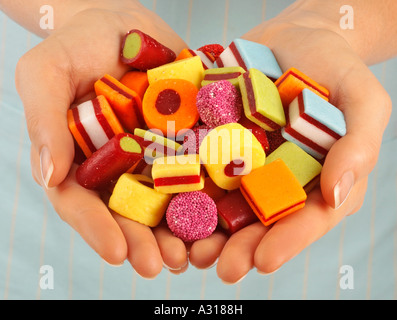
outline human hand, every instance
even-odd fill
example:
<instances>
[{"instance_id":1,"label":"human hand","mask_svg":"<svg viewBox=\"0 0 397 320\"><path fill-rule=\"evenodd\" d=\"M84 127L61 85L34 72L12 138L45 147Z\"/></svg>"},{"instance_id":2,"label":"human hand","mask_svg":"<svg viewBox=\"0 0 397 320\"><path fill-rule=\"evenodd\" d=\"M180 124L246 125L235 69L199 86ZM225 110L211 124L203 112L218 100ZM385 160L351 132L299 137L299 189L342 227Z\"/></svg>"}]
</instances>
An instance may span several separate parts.
<instances>
[{"instance_id":1,"label":"human hand","mask_svg":"<svg viewBox=\"0 0 397 320\"><path fill-rule=\"evenodd\" d=\"M155 14L145 8L137 1L94 1L96 8L87 8L86 3L84 10L69 10L77 13L70 16L43 41L23 56L17 65L16 76L16 85L24 106L28 130L32 144L31 151L32 174L37 182L44 187L50 201L61 218L73 227L92 248L107 262L114 265L120 265L127 258L137 272L144 277L151 278L157 275L165 264L175 269L179 269L187 263L186 249L183 243L161 227L153 233L150 228L110 212L98 193L84 189L76 182L75 175L76 166L73 162L74 156L74 142L67 123L67 111L72 104L77 104L94 98L94 82L107 73L119 79L128 69L119 62L121 39L124 34L133 28L137 28L149 34L176 52L180 52L186 45L180 37L162 20Z\"/></svg>"},{"instance_id":2,"label":"human hand","mask_svg":"<svg viewBox=\"0 0 397 320\"><path fill-rule=\"evenodd\" d=\"M328 88L331 94L329 101L343 111L347 125L347 134L335 143L326 157L321 176L321 185L309 194L305 207L299 211L280 220L270 227L265 227L260 223L256 223L241 230L230 237L221 252L217 266L217 273L222 280L228 283L234 283L243 277L255 266L260 273L272 273L312 243L325 234L345 217L358 211L362 204L366 190L367 177L376 164L384 130L387 124L391 110L391 102L389 96L362 60L363 54L349 41L334 27L330 27L315 13L303 10L297 5L290 8L274 19L259 25L242 37L271 47L283 71L294 66L319 83ZM196 251L191 260L194 265L194 257L204 254L198 243L195 247Z\"/></svg>"}]
</instances>

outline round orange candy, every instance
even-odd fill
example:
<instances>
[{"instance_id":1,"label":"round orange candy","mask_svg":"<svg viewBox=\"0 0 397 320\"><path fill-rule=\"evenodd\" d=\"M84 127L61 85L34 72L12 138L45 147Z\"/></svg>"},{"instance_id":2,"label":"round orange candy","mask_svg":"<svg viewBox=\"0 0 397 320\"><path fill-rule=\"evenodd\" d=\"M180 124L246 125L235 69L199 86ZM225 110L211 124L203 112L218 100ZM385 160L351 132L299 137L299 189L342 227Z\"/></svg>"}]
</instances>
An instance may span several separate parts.
<instances>
[{"instance_id":1,"label":"round orange candy","mask_svg":"<svg viewBox=\"0 0 397 320\"><path fill-rule=\"evenodd\" d=\"M197 87L192 82L182 79L163 79L150 84L144 96L142 107L144 119L149 129L158 129L162 131L164 135L171 134L176 135L184 133L180 130L192 128L196 124L199 119L199 114L196 105L196 98L198 91Z\"/></svg>"}]
</instances>

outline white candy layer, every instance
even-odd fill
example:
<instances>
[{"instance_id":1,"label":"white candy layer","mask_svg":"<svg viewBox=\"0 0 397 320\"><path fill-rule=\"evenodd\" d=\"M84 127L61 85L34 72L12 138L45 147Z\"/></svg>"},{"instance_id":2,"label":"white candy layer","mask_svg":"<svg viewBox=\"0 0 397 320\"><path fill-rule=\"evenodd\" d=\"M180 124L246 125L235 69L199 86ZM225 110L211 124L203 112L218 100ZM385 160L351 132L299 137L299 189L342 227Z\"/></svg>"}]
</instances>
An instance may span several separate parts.
<instances>
[{"instance_id":1,"label":"white candy layer","mask_svg":"<svg viewBox=\"0 0 397 320\"><path fill-rule=\"evenodd\" d=\"M231 50L230 47L227 47L221 54L219 57L221 60L225 68L226 67L233 67L240 66L235 56Z\"/></svg>"},{"instance_id":2,"label":"white candy layer","mask_svg":"<svg viewBox=\"0 0 397 320\"><path fill-rule=\"evenodd\" d=\"M92 101L88 101L83 103L78 106L79 117L80 121L91 140L96 149L98 149L104 145L109 140L105 132L100 124L97 119Z\"/></svg>"},{"instance_id":3,"label":"white candy layer","mask_svg":"<svg viewBox=\"0 0 397 320\"><path fill-rule=\"evenodd\" d=\"M204 65L209 69L213 68L214 66L212 61L208 58L204 52L196 50L193 50L195 54L199 56Z\"/></svg>"},{"instance_id":4,"label":"white candy layer","mask_svg":"<svg viewBox=\"0 0 397 320\"><path fill-rule=\"evenodd\" d=\"M299 110L299 105L298 100L296 97L289 106L289 113L290 125L293 129L299 133L325 149L329 150L336 141L336 139L330 135L314 125L304 119L300 117Z\"/></svg>"}]
</instances>

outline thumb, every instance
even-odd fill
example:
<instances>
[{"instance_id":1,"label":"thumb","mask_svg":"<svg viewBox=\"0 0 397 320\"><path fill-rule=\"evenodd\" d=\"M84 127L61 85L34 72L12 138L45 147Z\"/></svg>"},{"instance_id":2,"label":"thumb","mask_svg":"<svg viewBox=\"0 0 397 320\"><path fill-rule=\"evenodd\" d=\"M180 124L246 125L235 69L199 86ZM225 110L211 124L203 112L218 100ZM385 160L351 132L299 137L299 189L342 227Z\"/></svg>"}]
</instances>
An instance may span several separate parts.
<instances>
[{"instance_id":1,"label":"thumb","mask_svg":"<svg viewBox=\"0 0 397 320\"><path fill-rule=\"evenodd\" d=\"M376 78L365 65L360 64L347 72L336 93L334 104L340 108L344 114L348 133L333 145L326 157L321 177L321 188L324 199L330 206L337 208L341 206L348 196L355 182L368 175L376 165L384 131L391 113L391 101L388 95Z\"/></svg>"},{"instance_id":2,"label":"thumb","mask_svg":"<svg viewBox=\"0 0 397 320\"><path fill-rule=\"evenodd\" d=\"M59 65L59 61L53 61L42 58L46 55L36 47L22 57L18 63L16 71L16 87L24 106L28 132L32 143L32 152L36 152L41 159L36 163L32 163L34 175L42 178L42 184L48 188L56 186L64 180L70 169L74 156L74 146L73 139L68 128L67 119L67 112L73 99L73 94L71 94L71 83L65 68Z\"/></svg>"}]
</instances>

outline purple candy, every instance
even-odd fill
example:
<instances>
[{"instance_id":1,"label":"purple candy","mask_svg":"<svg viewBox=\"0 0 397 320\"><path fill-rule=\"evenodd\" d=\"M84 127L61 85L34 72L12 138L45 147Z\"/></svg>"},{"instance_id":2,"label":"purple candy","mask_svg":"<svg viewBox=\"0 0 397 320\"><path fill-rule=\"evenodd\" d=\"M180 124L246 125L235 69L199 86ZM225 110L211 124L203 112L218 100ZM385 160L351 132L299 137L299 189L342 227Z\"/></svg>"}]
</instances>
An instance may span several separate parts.
<instances>
[{"instance_id":1,"label":"purple candy","mask_svg":"<svg viewBox=\"0 0 397 320\"><path fill-rule=\"evenodd\" d=\"M175 236L186 242L190 242L206 238L212 234L216 228L218 223L217 208L213 199L205 193L200 191L195 191L177 194L170 202L166 214L166 218L168 226Z\"/></svg>"},{"instance_id":2,"label":"purple candy","mask_svg":"<svg viewBox=\"0 0 397 320\"><path fill-rule=\"evenodd\" d=\"M223 80L214 82L204 86L200 89L197 95L196 105L201 119L204 123L212 128L229 123L235 123L240 120L242 112L242 100L239 92L228 80Z\"/></svg>"}]
</instances>

